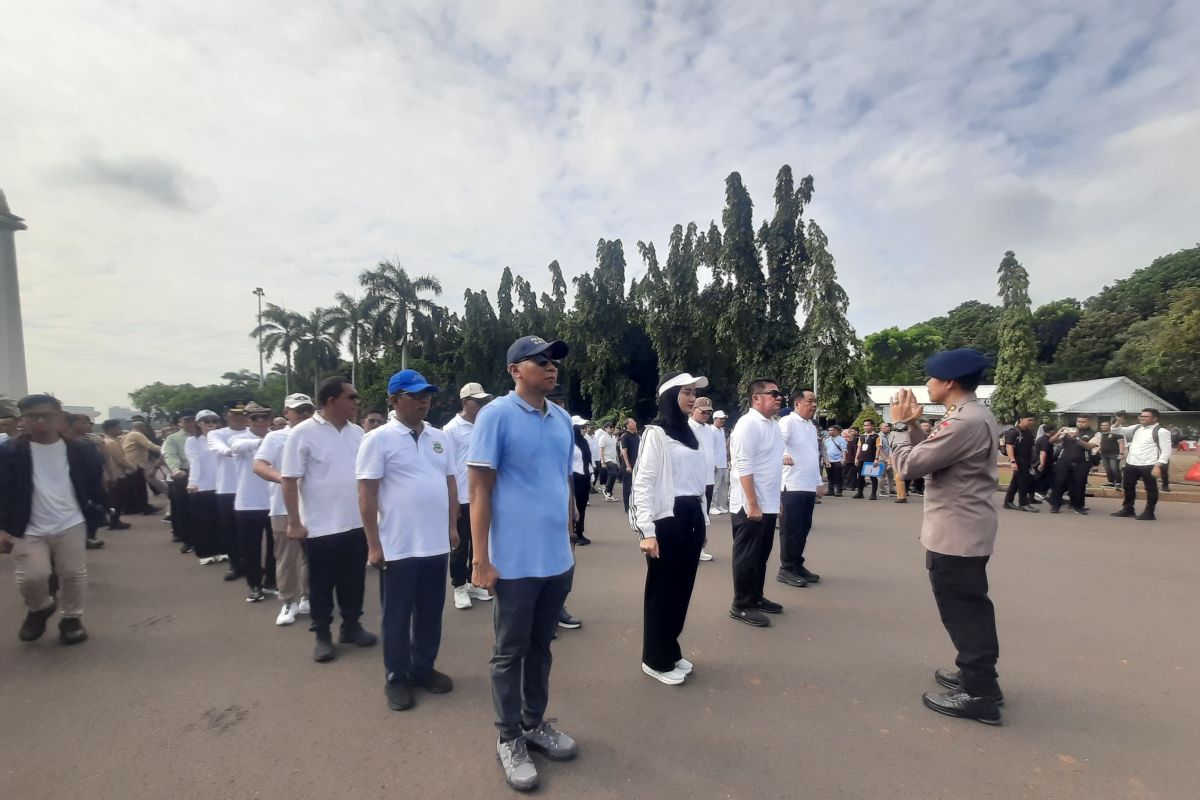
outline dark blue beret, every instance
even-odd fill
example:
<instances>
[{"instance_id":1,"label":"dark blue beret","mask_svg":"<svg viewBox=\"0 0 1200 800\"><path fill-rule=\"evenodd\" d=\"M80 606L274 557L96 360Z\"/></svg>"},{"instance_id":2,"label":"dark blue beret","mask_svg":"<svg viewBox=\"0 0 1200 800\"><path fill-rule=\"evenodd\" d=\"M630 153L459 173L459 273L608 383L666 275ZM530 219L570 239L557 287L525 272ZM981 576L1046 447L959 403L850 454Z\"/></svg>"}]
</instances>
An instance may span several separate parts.
<instances>
[{"instance_id":1,"label":"dark blue beret","mask_svg":"<svg viewBox=\"0 0 1200 800\"><path fill-rule=\"evenodd\" d=\"M983 354L976 350L969 348L959 348L952 350L936 353L925 362L925 373L931 377L943 380L952 380L976 374L991 365L990 360Z\"/></svg>"}]
</instances>

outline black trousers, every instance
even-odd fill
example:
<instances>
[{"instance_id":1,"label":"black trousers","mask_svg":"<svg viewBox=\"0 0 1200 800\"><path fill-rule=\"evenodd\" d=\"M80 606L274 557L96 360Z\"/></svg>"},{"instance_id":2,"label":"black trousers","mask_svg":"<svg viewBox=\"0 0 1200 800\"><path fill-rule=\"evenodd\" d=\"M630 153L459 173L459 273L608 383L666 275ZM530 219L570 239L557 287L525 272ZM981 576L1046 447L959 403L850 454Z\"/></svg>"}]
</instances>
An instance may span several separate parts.
<instances>
[{"instance_id":1,"label":"black trousers","mask_svg":"<svg viewBox=\"0 0 1200 800\"><path fill-rule=\"evenodd\" d=\"M589 503L589 487L588 476L584 474L572 473L573 489L573 495L577 514L574 524L573 531L576 536L584 535L586 511Z\"/></svg>"},{"instance_id":2,"label":"black trousers","mask_svg":"<svg viewBox=\"0 0 1200 800\"><path fill-rule=\"evenodd\" d=\"M632 491L632 470L623 470L621 480L622 480L623 502L625 512L628 513L630 500ZM711 495L710 500L711 503Z\"/></svg>"},{"instance_id":3,"label":"black trousers","mask_svg":"<svg viewBox=\"0 0 1200 800\"><path fill-rule=\"evenodd\" d=\"M826 472L830 487L830 493L841 492L843 488L842 462L831 462L826 467Z\"/></svg>"},{"instance_id":4,"label":"black trousers","mask_svg":"<svg viewBox=\"0 0 1200 800\"><path fill-rule=\"evenodd\" d=\"M1029 465L1018 462L1013 472L1011 480L1006 492L1004 502L1010 504L1019 493L1019 505L1029 505L1032 499L1034 478L1029 471Z\"/></svg>"},{"instance_id":5,"label":"black trousers","mask_svg":"<svg viewBox=\"0 0 1200 800\"><path fill-rule=\"evenodd\" d=\"M242 565L240 541L238 536L236 512L234 507L236 495L232 493L225 494L217 493L216 497L217 509L217 518L221 551L228 556L231 569L239 573L243 572Z\"/></svg>"},{"instance_id":6,"label":"black trousers","mask_svg":"<svg viewBox=\"0 0 1200 800\"><path fill-rule=\"evenodd\" d=\"M276 585L274 545L274 535L271 527L269 509L261 510L238 510L235 514L241 557L242 570L248 587L257 588ZM263 553L264 540L267 544L265 560Z\"/></svg>"},{"instance_id":7,"label":"black trousers","mask_svg":"<svg viewBox=\"0 0 1200 800\"><path fill-rule=\"evenodd\" d=\"M760 521L751 521L742 509L731 515L733 535L732 562L734 591L733 606L737 608L750 608L763 598L766 568L773 546L777 514L764 514Z\"/></svg>"},{"instance_id":8,"label":"black trousers","mask_svg":"<svg viewBox=\"0 0 1200 800\"><path fill-rule=\"evenodd\" d=\"M868 478L857 473L856 478L856 495L862 495L866 487ZM871 489L871 497L877 497L879 479L875 477L869 478Z\"/></svg>"},{"instance_id":9,"label":"black trousers","mask_svg":"<svg viewBox=\"0 0 1200 800\"><path fill-rule=\"evenodd\" d=\"M191 531L189 516L189 495L187 491L187 484L188 478L186 474L180 478L173 478L168 484L168 495L170 506L172 536L190 545L192 544L189 538Z\"/></svg>"},{"instance_id":10,"label":"black trousers","mask_svg":"<svg viewBox=\"0 0 1200 800\"><path fill-rule=\"evenodd\" d=\"M1111 456L1102 456L1102 463L1105 470L1107 481L1111 484L1116 484L1120 483L1122 479L1121 470L1121 462L1119 454Z\"/></svg>"},{"instance_id":11,"label":"black trousers","mask_svg":"<svg viewBox=\"0 0 1200 800\"><path fill-rule=\"evenodd\" d=\"M599 461L597 461L592 464L591 481L593 486L604 484L606 480L606 476L604 474L604 469L603 464Z\"/></svg>"},{"instance_id":12,"label":"black trousers","mask_svg":"<svg viewBox=\"0 0 1200 800\"><path fill-rule=\"evenodd\" d=\"M471 536L470 509L469 503L459 504L459 515L456 527L459 538L459 546L451 551L449 557L449 570L452 586L457 587L462 586L470 582L471 574L471 555L472 551Z\"/></svg>"},{"instance_id":13,"label":"black trousers","mask_svg":"<svg viewBox=\"0 0 1200 800\"><path fill-rule=\"evenodd\" d=\"M342 620L342 630L354 630L358 628L363 608L365 585L365 573L368 550L366 537L362 527L324 536L305 538L304 543L309 571L311 617L310 631L327 634L333 619L335 596Z\"/></svg>"},{"instance_id":14,"label":"black trousers","mask_svg":"<svg viewBox=\"0 0 1200 800\"><path fill-rule=\"evenodd\" d=\"M384 661L387 682L425 679L432 671L440 648L448 555L387 561L380 575Z\"/></svg>"},{"instance_id":15,"label":"black trousers","mask_svg":"<svg viewBox=\"0 0 1200 800\"><path fill-rule=\"evenodd\" d=\"M1159 492L1157 481L1152 475L1153 465L1141 466L1125 465L1123 473L1123 490L1124 494L1123 507L1129 509L1134 509L1136 498L1136 489L1138 481L1142 482L1146 495L1145 513L1153 514L1159 497Z\"/></svg>"},{"instance_id":16,"label":"black trousers","mask_svg":"<svg viewBox=\"0 0 1200 800\"><path fill-rule=\"evenodd\" d=\"M1054 487L1051 502L1052 506L1057 507L1061 506L1064 494L1068 495L1071 508L1084 508L1087 479L1090 469L1090 462L1085 459L1071 462L1067 461L1060 461L1056 463L1055 468Z\"/></svg>"},{"instance_id":17,"label":"black trousers","mask_svg":"<svg viewBox=\"0 0 1200 800\"><path fill-rule=\"evenodd\" d=\"M607 462L605 466L606 476L605 489L608 495L612 495L615 484L620 475L620 470L616 463L612 462Z\"/></svg>"},{"instance_id":18,"label":"black trousers","mask_svg":"<svg viewBox=\"0 0 1200 800\"><path fill-rule=\"evenodd\" d=\"M923 495L925 491L925 480L923 477L911 480L911 491L921 495Z\"/></svg>"},{"instance_id":19,"label":"black trousers","mask_svg":"<svg viewBox=\"0 0 1200 800\"><path fill-rule=\"evenodd\" d=\"M224 549L220 534L216 496L213 491L191 492L188 499L190 532L188 539L197 558L208 558L222 553Z\"/></svg>"},{"instance_id":20,"label":"black trousers","mask_svg":"<svg viewBox=\"0 0 1200 800\"><path fill-rule=\"evenodd\" d=\"M706 527L699 497L675 497L673 516L654 522L659 549L659 558L646 557L647 569L644 594L644 628L642 662L660 672L671 671L682 656L679 639L685 624L706 531Z\"/></svg>"},{"instance_id":21,"label":"black trousers","mask_svg":"<svg viewBox=\"0 0 1200 800\"><path fill-rule=\"evenodd\" d=\"M715 488L715 484L708 484L705 488L705 508L706 512L710 512Z\"/></svg>"},{"instance_id":22,"label":"black trousers","mask_svg":"<svg viewBox=\"0 0 1200 800\"><path fill-rule=\"evenodd\" d=\"M986 569L990 556L972 557L951 556L927 551L926 564L934 597L943 623L957 651L956 665L961 673L963 691L974 696L994 694L999 691L996 668L999 650L994 607L989 597Z\"/></svg>"},{"instance_id":23,"label":"black trousers","mask_svg":"<svg viewBox=\"0 0 1200 800\"><path fill-rule=\"evenodd\" d=\"M1161 483L1164 491L1170 491L1169 467L1169 463L1160 464L1161 472Z\"/></svg>"},{"instance_id":24,"label":"black trousers","mask_svg":"<svg viewBox=\"0 0 1200 800\"><path fill-rule=\"evenodd\" d=\"M800 491L783 491L780 520L780 542L781 572L797 574L804 564L804 552L808 536L811 530L816 499L816 492Z\"/></svg>"},{"instance_id":25,"label":"black trousers","mask_svg":"<svg viewBox=\"0 0 1200 800\"><path fill-rule=\"evenodd\" d=\"M125 478L126 486L126 513L141 513L150 507L148 486L147 488L145 469L139 467L130 475Z\"/></svg>"},{"instance_id":26,"label":"black trousers","mask_svg":"<svg viewBox=\"0 0 1200 800\"><path fill-rule=\"evenodd\" d=\"M495 642L490 671L493 700L497 718L496 725L504 742L521 736L521 728L532 729L542 724L549 699L549 678L552 664L551 643L556 631L560 613L573 584L573 567L560 575L542 578L499 579L495 584L494 618Z\"/></svg>"}]
</instances>

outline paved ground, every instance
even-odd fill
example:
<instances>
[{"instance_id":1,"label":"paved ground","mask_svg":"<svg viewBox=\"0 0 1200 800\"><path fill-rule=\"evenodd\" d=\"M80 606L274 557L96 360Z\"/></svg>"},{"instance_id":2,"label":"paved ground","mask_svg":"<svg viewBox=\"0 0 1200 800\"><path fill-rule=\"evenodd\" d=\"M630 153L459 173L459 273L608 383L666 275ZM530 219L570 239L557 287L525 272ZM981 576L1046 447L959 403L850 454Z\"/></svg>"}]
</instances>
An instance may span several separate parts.
<instances>
[{"instance_id":1,"label":"paved ground","mask_svg":"<svg viewBox=\"0 0 1200 800\"><path fill-rule=\"evenodd\" d=\"M594 545L581 550L572 610L587 622L580 631L564 631L557 642L551 713L581 741L582 756L570 765L540 765L544 795L577 798L1195 798L1200 796L1200 595L1200 507L1178 504L1162 507L1159 523L1109 519L1115 500L1094 500L1095 516L1002 513L1000 547L991 569L1002 643L1001 678L1008 702L1000 729L938 716L920 706L920 692L935 689L932 668L952 665L952 651L936 617L916 539L921 506L844 499L824 501L810 545L810 566L826 578L820 587L793 589L772 582L768 593L788 609L769 630L752 629L726 618L730 593L728 517L718 517L711 538L718 561L703 565L684 644L697 672L683 688L664 687L639 673L642 564L616 505L594 505L589 518ZM0 559L0 798L109 798L508 797L495 761L488 673L490 606L448 612L440 667L456 678L456 691L440 698L420 695L415 710L398 715L385 708L380 649L346 652L331 666L310 662L311 636L300 626L276 629L274 604L245 605L242 587L221 583L220 570L176 553L159 519L143 519L130 532L106 534L111 546L91 558L90 643L66 650L51 636L32 646L17 641L22 612L11 579L11 559ZM378 607L372 602L366 623L378 629Z\"/></svg>"}]
</instances>

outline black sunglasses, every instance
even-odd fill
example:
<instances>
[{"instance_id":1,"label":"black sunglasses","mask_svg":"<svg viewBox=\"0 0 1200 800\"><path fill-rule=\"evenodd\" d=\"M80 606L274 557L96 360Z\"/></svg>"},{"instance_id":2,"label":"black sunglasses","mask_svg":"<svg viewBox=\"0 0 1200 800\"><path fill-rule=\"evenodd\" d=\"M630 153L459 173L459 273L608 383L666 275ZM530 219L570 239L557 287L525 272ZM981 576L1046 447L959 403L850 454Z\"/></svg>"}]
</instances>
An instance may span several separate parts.
<instances>
[{"instance_id":1,"label":"black sunglasses","mask_svg":"<svg viewBox=\"0 0 1200 800\"><path fill-rule=\"evenodd\" d=\"M784 393L777 390L772 390L770 391L762 392L756 393L756 394L774 397L774 398L778 399L782 399L785 397Z\"/></svg>"},{"instance_id":2,"label":"black sunglasses","mask_svg":"<svg viewBox=\"0 0 1200 800\"><path fill-rule=\"evenodd\" d=\"M249 419L252 421L266 421L271 419L270 414L261 414L257 413L249 415Z\"/></svg>"},{"instance_id":3,"label":"black sunglasses","mask_svg":"<svg viewBox=\"0 0 1200 800\"><path fill-rule=\"evenodd\" d=\"M549 365L553 364L556 369L561 368L561 361L550 358L544 354L538 354L521 360L524 361L531 361L540 367L545 368Z\"/></svg>"}]
</instances>

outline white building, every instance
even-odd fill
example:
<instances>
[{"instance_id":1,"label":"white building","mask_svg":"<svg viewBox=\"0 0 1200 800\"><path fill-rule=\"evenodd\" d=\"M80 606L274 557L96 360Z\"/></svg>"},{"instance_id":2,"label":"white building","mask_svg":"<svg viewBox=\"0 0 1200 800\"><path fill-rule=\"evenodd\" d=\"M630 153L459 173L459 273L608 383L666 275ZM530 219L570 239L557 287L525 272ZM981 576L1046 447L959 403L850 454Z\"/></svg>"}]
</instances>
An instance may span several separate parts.
<instances>
[{"instance_id":1,"label":"white building","mask_svg":"<svg viewBox=\"0 0 1200 800\"><path fill-rule=\"evenodd\" d=\"M11 212L2 189L0 191L0 393L16 400L28 394L22 318L14 234L27 229L24 220Z\"/></svg>"}]
</instances>

